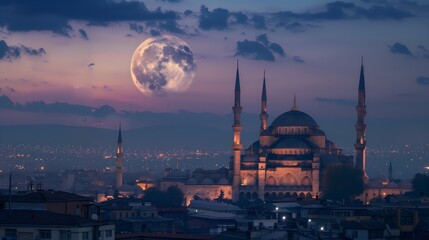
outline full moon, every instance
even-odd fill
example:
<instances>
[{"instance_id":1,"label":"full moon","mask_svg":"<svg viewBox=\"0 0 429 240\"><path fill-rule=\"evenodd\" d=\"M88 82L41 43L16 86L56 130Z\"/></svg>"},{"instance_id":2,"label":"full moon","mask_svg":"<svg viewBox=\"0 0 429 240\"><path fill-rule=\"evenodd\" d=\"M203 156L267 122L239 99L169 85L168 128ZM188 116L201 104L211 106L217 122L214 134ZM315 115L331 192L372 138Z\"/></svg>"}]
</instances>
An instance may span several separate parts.
<instances>
[{"instance_id":1,"label":"full moon","mask_svg":"<svg viewBox=\"0 0 429 240\"><path fill-rule=\"evenodd\" d=\"M196 65L192 52L186 42L174 36L168 35L161 35L154 37L148 38L139 45L133 54L130 67L132 80L137 88L145 95L161 95L166 93L181 92L185 91L191 84L195 75Z\"/></svg>"}]
</instances>

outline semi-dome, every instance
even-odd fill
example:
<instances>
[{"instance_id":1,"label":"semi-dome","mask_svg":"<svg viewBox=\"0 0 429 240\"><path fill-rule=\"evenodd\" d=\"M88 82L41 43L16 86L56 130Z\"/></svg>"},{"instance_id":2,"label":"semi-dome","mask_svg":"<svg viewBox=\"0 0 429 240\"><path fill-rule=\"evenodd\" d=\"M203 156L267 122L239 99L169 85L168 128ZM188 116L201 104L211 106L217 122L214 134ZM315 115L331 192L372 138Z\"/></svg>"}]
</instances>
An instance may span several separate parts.
<instances>
[{"instance_id":1,"label":"semi-dome","mask_svg":"<svg viewBox=\"0 0 429 240\"><path fill-rule=\"evenodd\" d=\"M301 111L296 110L292 110L287 112L286 112L277 117L273 122L271 126L275 127L288 126L318 126L314 119L312 117L305 113Z\"/></svg>"}]
</instances>

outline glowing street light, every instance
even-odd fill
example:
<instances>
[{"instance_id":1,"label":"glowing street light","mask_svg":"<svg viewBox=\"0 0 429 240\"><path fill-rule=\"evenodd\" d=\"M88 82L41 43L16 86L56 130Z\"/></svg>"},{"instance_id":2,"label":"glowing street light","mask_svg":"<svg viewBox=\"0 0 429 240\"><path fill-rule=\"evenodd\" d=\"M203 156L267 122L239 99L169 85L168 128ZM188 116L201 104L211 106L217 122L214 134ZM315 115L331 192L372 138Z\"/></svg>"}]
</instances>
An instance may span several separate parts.
<instances>
[{"instance_id":1,"label":"glowing street light","mask_svg":"<svg viewBox=\"0 0 429 240\"><path fill-rule=\"evenodd\" d=\"M321 226L320 229L322 231L324 231L324 226Z\"/></svg>"}]
</instances>

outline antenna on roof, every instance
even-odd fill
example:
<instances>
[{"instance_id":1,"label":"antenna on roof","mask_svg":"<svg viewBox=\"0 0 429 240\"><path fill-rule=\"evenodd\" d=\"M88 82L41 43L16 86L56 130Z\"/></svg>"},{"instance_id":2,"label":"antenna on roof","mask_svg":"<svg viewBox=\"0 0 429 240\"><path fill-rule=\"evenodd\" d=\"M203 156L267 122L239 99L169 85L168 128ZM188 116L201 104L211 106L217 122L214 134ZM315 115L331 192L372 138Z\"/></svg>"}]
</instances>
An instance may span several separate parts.
<instances>
[{"instance_id":1,"label":"antenna on roof","mask_svg":"<svg viewBox=\"0 0 429 240\"><path fill-rule=\"evenodd\" d=\"M294 106L290 109L294 111L298 110L298 107L296 105L296 94L294 94L293 105Z\"/></svg>"}]
</instances>

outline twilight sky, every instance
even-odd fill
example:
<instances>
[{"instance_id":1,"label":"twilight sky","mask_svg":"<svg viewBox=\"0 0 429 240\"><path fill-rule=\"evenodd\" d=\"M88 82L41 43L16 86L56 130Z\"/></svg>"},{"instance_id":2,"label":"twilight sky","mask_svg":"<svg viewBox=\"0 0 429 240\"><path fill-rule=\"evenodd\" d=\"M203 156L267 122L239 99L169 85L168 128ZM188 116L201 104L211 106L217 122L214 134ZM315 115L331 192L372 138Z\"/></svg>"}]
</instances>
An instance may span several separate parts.
<instances>
[{"instance_id":1,"label":"twilight sky","mask_svg":"<svg viewBox=\"0 0 429 240\"><path fill-rule=\"evenodd\" d=\"M384 0L334 1L309 0L303 1L218 0L214 1L175 0L127 1L87 0L40 1L24 0L7 0L0 3L0 95L8 96L0 99L0 124L56 123L78 125L87 117L107 127L116 126L117 120L123 118L121 111L177 112L181 110L200 113L230 114L232 105L236 58L240 61L242 104L245 112L258 114L263 72L265 68L266 74L270 122L279 114L290 109L294 92L297 96L298 107L312 116L327 133L333 132L334 138L342 132L341 126L347 134L354 134L355 107L361 55L364 59L367 92L368 134L381 141L385 138L404 138L404 142L428 143L429 121L429 5L426 1ZM145 96L138 91L131 80L129 64L134 51L140 43L149 37L166 33L176 36L188 43L195 57L197 68L194 81L186 92L159 96ZM109 105L116 110L115 117L95 117L90 114L76 113L86 106L109 112L109 107L98 109L102 105ZM47 110L38 101L50 104L57 102L66 103L61 110ZM126 127L130 128L140 126L130 121Z\"/></svg>"}]
</instances>

